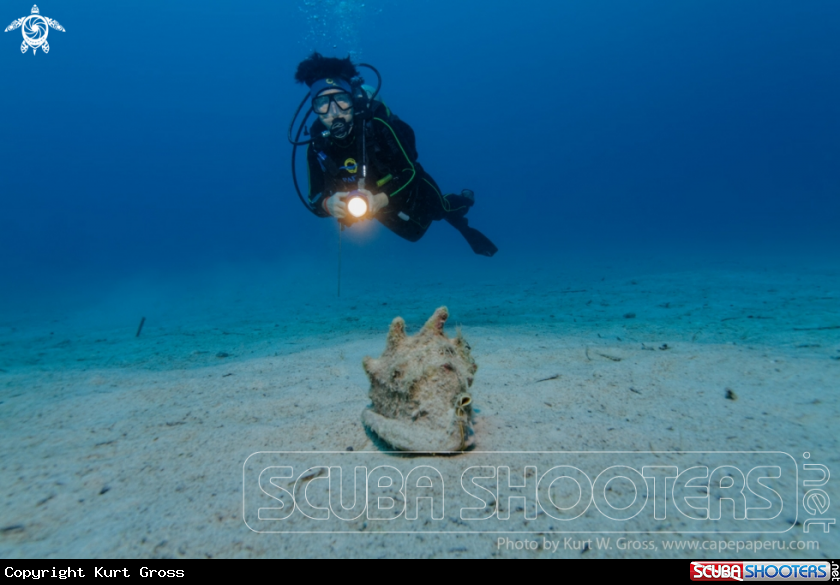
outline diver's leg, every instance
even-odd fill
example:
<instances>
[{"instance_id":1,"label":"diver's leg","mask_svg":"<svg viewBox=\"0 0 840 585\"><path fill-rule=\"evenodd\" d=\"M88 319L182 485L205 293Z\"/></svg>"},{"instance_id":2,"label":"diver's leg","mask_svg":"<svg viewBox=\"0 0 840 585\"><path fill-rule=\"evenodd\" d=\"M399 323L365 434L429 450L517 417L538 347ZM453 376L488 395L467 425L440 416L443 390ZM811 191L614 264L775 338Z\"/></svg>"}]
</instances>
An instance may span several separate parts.
<instances>
[{"instance_id":1,"label":"diver's leg","mask_svg":"<svg viewBox=\"0 0 840 585\"><path fill-rule=\"evenodd\" d=\"M420 188L419 206L422 210L422 215L435 221L451 217L463 217L474 203L474 195L472 191L467 189L463 190L460 195L452 194L443 194L436 182L429 174L424 171L419 178Z\"/></svg>"},{"instance_id":2,"label":"diver's leg","mask_svg":"<svg viewBox=\"0 0 840 585\"><path fill-rule=\"evenodd\" d=\"M397 213L387 213L380 215L379 221L396 234L412 242L418 241L425 233L433 221L444 219L459 231L477 255L492 256L499 250L489 239L476 229L470 227L465 216L470 207L474 204L474 197L471 191L465 190L459 195L443 195L432 177L422 171L408 209Z\"/></svg>"},{"instance_id":3,"label":"diver's leg","mask_svg":"<svg viewBox=\"0 0 840 585\"><path fill-rule=\"evenodd\" d=\"M397 235L411 242L416 242L424 235L432 221L422 223L417 221L405 213L400 214L381 214L378 219L386 227Z\"/></svg>"},{"instance_id":4,"label":"diver's leg","mask_svg":"<svg viewBox=\"0 0 840 585\"><path fill-rule=\"evenodd\" d=\"M442 195L433 178L420 167L416 181L409 196L407 206L398 213L391 211L381 214L379 218L380 222L399 236L412 242L419 240L429 228L432 222L446 218L451 213L452 207L446 196ZM459 201L455 207L459 210L467 209L465 201Z\"/></svg>"},{"instance_id":5,"label":"diver's leg","mask_svg":"<svg viewBox=\"0 0 840 585\"><path fill-rule=\"evenodd\" d=\"M445 218L456 217L464 217L475 202L473 190L465 189L459 194L449 194L444 196L449 208Z\"/></svg>"},{"instance_id":6,"label":"diver's leg","mask_svg":"<svg viewBox=\"0 0 840 585\"><path fill-rule=\"evenodd\" d=\"M444 219L461 233L476 254L491 257L499 250L489 239L476 229L469 226L468 221L465 216L474 203L474 193L466 188L460 195L451 194L443 195L432 177L424 171L420 179L420 185L418 203L415 207L415 215L425 224L432 221Z\"/></svg>"}]
</instances>

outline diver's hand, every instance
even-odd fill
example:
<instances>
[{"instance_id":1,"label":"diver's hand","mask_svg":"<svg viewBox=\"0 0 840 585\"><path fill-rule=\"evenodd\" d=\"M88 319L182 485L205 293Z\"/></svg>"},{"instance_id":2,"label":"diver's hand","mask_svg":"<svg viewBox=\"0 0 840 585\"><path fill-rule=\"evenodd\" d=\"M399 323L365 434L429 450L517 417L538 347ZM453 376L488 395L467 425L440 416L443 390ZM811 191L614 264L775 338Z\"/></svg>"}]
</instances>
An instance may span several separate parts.
<instances>
[{"instance_id":1,"label":"diver's hand","mask_svg":"<svg viewBox=\"0 0 840 585\"><path fill-rule=\"evenodd\" d=\"M348 193L344 192L338 192L327 199L325 204L328 211L332 216L340 220L348 216L346 203L341 199L347 197Z\"/></svg>"},{"instance_id":2,"label":"diver's hand","mask_svg":"<svg viewBox=\"0 0 840 585\"><path fill-rule=\"evenodd\" d=\"M370 209L369 213L372 217L380 210L388 205L390 198L384 193L380 193L374 194L364 189L360 191L366 194L370 203Z\"/></svg>"}]
</instances>

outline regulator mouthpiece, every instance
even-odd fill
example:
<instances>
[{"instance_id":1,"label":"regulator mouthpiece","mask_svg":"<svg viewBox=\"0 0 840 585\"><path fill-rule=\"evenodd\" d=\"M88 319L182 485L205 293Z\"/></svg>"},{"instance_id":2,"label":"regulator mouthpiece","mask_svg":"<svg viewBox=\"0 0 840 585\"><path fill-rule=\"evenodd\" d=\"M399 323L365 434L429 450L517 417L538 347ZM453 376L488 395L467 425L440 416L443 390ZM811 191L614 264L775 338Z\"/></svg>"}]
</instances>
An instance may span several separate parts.
<instances>
[{"instance_id":1,"label":"regulator mouthpiece","mask_svg":"<svg viewBox=\"0 0 840 585\"><path fill-rule=\"evenodd\" d=\"M339 118L335 120L332 124L330 128L330 132L331 136L339 139L343 139L347 137L350 133L352 128L352 124L347 124L344 120Z\"/></svg>"}]
</instances>

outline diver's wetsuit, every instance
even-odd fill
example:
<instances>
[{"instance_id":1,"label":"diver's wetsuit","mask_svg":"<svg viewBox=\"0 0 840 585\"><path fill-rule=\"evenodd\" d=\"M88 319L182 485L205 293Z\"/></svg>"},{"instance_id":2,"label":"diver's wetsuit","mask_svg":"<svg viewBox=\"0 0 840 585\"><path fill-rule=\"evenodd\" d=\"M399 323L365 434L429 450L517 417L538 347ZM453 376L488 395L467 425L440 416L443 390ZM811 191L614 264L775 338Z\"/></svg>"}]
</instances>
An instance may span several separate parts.
<instances>
[{"instance_id":1,"label":"diver's wetsuit","mask_svg":"<svg viewBox=\"0 0 840 585\"><path fill-rule=\"evenodd\" d=\"M443 195L434 180L417 161L414 132L410 126L389 112L386 106L379 103L373 117L366 123L365 147L368 165L365 187L373 193L382 192L389 196L389 204L377 213L377 219L391 231L412 242L419 240L435 220L446 219L464 235L476 253L491 256L497 251L490 241L474 229L468 227L465 215L473 201L461 195ZM362 170L362 137L359 123L354 124L352 134L343 141L319 138L325 126L317 119L310 131L313 138L307 152L309 176L309 198L313 213L321 217L330 216L323 203L337 192L350 192L357 189Z\"/></svg>"}]
</instances>

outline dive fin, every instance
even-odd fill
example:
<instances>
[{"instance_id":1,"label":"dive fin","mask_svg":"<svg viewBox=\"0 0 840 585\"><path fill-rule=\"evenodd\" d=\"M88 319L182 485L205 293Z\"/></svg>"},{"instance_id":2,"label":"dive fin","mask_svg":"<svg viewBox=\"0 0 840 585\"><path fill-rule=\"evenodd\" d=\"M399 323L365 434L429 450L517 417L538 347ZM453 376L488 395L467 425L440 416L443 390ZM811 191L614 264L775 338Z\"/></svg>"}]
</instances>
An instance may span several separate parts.
<instances>
[{"instance_id":1,"label":"dive fin","mask_svg":"<svg viewBox=\"0 0 840 585\"><path fill-rule=\"evenodd\" d=\"M489 239L476 229L469 227L467 217L445 217L446 221L461 233L476 254L491 257L499 250Z\"/></svg>"}]
</instances>

